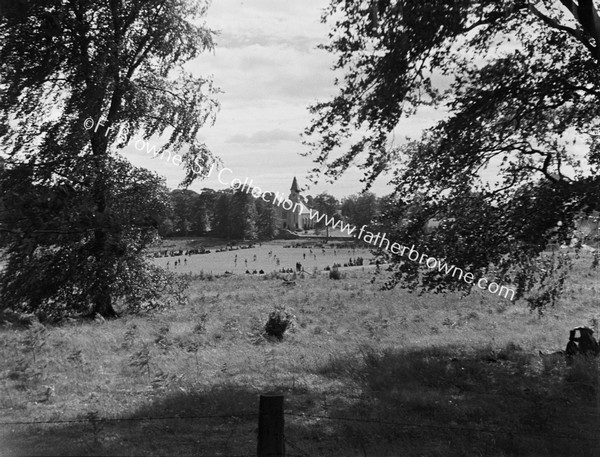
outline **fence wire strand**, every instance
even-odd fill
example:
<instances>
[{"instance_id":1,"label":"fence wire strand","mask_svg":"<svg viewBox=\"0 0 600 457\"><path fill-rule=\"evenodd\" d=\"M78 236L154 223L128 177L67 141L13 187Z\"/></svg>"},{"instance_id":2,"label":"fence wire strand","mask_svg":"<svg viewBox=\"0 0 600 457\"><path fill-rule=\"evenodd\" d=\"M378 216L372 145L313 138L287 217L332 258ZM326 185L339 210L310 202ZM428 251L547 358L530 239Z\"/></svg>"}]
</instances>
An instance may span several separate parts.
<instances>
[{"instance_id":1,"label":"fence wire strand","mask_svg":"<svg viewBox=\"0 0 600 457\"><path fill-rule=\"evenodd\" d=\"M222 418L257 417L257 412L251 413L246 413L227 414L211 415L189 416L168 416L150 417L128 418L86 418L63 420L31 421L7 421L0 422L0 426L5 425L28 425L51 424L78 423L101 422L143 421L176 420L214 419Z\"/></svg>"},{"instance_id":2,"label":"fence wire strand","mask_svg":"<svg viewBox=\"0 0 600 457\"><path fill-rule=\"evenodd\" d=\"M295 445L284 435L284 442L292 448L302 454L302 457L312 457L311 455L307 453L303 450L297 446ZM292 457L292 455L286 452L286 454L288 457Z\"/></svg>"},{"instance_id":3,"label":"fence wire strand","mask_svg":"<svg viewBox=\"0 0 600 457\"><path fill-rule=\"evenodd\" d=\"M579 441L600 442L600 438L577 438L572 436L560 434L539 434L515 431L511 430L496 430L481 428L459 427L455 426L428 424L424 424L408 423L374 419L363 419L310 414L287 412L283 414L288 416L329 420L336 421L342 421L362 423L370 423L382 425L392 425L407 428L423 428L439 430L447 430L471 432L484 433L502 435L516 435L529 437L548 438L563 438L572 441Z\"/></svg>"}]
</instances>

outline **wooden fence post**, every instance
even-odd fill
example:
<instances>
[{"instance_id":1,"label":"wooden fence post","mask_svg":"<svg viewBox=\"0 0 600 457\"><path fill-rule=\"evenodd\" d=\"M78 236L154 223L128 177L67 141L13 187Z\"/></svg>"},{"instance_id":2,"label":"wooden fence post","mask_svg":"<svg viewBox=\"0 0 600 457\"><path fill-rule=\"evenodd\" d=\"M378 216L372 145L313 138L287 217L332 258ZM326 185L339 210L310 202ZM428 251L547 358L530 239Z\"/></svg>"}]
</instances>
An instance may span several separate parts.
<instances>
[{"instance_id":1,"label":"wooden fence post","mask_svg":"<svg viewBox=\"0 0 600 457\"><path fill-rule=\"evenodd\" d=\"M283 409L284 395L260 395L259 414L258 442L257 453L257 457L285 457L284 430L284 418Z\"/></svg>"}]
</instances>

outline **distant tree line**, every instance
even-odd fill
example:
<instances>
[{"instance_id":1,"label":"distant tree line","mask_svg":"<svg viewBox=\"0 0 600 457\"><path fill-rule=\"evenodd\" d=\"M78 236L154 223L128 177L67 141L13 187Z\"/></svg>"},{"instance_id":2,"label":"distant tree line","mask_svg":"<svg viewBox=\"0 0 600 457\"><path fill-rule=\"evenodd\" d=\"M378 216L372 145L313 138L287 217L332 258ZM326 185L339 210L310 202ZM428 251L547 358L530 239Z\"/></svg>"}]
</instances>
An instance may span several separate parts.
<instances>
[{"instance_id":1,"label":"distant tree line","mask_svg":"<svg viewBox=\"0 0 600 457\"><path fill-rule=\"evenodd\" d=\"M250 193L232 189L222 190L203 189L200 193L190 190L176 189L169 192L169 207L159 227L159 234L164 237L191 236L211 236L226 239L265 240L277 238L282 224L283 213L281 208L260 198L254 198ZM305 197L306 206L329 216L336 216L343 220L358 227L365 225L372 227L378 224L379 211L385 200L370 193L345 197L340 201L333 196L324 192L314 197L309 195ZM322 221L315 228L317 233L327 228Z\"/></svg>"}]
</instances>

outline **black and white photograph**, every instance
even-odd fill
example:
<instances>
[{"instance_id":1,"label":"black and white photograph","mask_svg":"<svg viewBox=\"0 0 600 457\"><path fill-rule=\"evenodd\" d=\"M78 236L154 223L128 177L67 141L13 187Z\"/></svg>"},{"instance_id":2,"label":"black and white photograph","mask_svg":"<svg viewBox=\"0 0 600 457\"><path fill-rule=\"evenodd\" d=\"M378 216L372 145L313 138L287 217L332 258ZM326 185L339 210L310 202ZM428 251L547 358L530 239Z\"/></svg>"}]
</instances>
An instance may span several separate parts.
<instances>
[{"instance_id":1,"label":"black and white photograph","mask_svg":"<svg viewBox=\"0 0 600 457\"><path fill-rule=\"evenodd\" d=\"M0 0L0 457L90 456L105 457L600 457L600 0Z\"/></svg>"}]
</instances>

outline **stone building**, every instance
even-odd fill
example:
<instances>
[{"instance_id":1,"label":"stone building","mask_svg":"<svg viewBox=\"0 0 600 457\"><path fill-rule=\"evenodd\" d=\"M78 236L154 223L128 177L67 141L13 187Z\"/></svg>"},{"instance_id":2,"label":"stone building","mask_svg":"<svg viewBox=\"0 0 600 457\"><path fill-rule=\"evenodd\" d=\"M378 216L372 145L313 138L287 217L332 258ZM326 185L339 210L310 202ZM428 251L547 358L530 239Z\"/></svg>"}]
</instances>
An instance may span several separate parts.
<instances>
[{"instance_id":1,"label":"stone building","mask_svg":"<svg viewBox=\"0 0 600 457\"><path fill-rule=\"evenodd\" d=\"M302 195L296 177L294 177L290 190L290 193L288 198L293 204L292 209L287 210L280 206L281 210L280 224L280 228L294 231L297 230L308 230L314 228L314 223L310 218L309 206L307 204L306 200Z\"/></svg>"}]
</instances>

